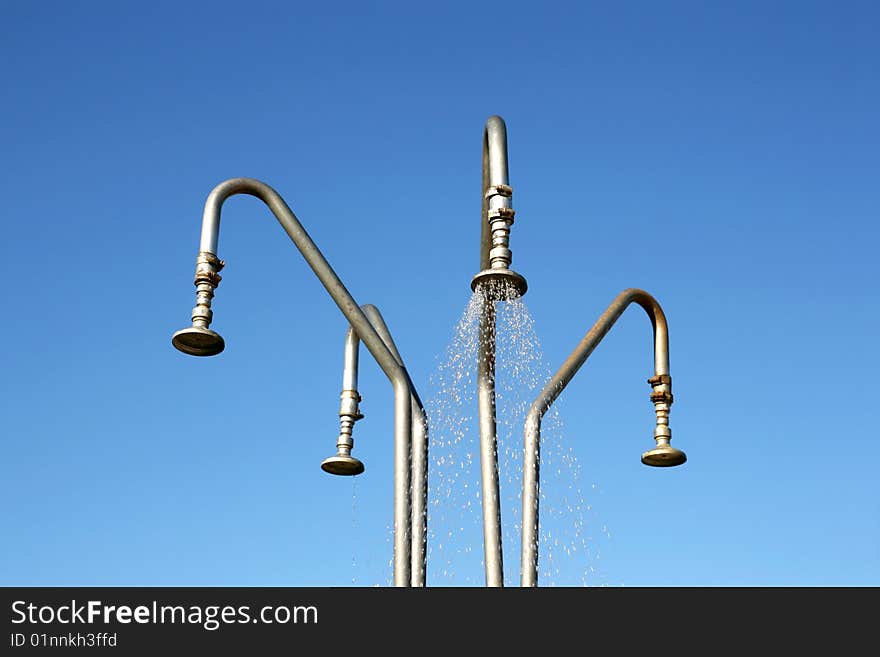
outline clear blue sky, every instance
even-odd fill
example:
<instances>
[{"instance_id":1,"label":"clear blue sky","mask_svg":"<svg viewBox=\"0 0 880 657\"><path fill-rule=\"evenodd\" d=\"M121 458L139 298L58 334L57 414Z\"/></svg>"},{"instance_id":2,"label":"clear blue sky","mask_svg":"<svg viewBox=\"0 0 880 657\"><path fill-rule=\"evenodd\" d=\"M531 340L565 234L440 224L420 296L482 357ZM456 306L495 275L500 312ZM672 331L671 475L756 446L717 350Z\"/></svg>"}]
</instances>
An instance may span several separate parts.
<instances>
[{"instance_id":1,"label":"clear blue sky","mask_svg":"<svg viewBox=\"0 0 880 657\"><path fill-rule=\"evenodd\" d=\"M647 469L638 458L652 443L650 328L638 308L629 310L560 399L565 443L578 460L595 552L590 585L880 585L880 512L876 468L878 389L878 225L880 157L880 10L871 2L344 3L18 2L0 1L0 139L2 211L0 361L0 583L10 585L373 585L390 577L392 389L365 350L360 368L365 418L356 428L356 452L368 468L357 480L333 478L318 467L335 445L345 320L267 210L255 198L235 197L224 208L219 253L228 262L215 302L215 328L226 337L226 352L212 359L189 358L171 348L170 334L188 324L202 207L213 185L237 175L263 179L283 194L357 301L380 307L425 399L478 269L480 153L484 120L497 113L507 121L516 224L512 233L513 266L529 280L528 304L548 367L555 370L614 296L625 287L644 287L661 301L670 322L673 442L690 456L682 469ZM479 548L458 572L479 572Z\"/></svg>"}]
</instances>

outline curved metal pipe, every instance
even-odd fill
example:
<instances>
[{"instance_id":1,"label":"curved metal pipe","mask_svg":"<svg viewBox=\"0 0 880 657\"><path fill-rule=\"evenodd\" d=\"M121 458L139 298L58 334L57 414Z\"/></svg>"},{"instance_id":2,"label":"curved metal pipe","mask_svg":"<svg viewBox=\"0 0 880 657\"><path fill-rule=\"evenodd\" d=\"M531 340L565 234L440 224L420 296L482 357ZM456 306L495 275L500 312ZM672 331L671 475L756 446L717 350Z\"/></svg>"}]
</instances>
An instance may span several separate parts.
<instances>
[{"instance_id":1,"label":"curved metal pipe","mask_svg":"<svg viewBox=\"0 0 880 657\"><path fill-rule=\"evenodd\" d=\"M212 318L210 307L214 289L220 281L218 273L224 263L216 256L222 205L227 198L239 194L251 195L263 201L269 208L393 385L395 402L394 586L409 586L411 581L411 517L410 500L411 384L407 373L387 347L290 208L279 194L267 184L251 178L234 178L220 183L210 193L205 204L196 274L197 305L193 312L193 328L180 331L173 338L175 346L185 352L197 355L210 355L223 349L222 339L208 328ZM206 336L211 342L209 349L200 350L199 338ZM188 342L187 334L197 336L193 342Z\"/></svg>"},{"instance_id":2,"label":"curved metal pipe","mask_svg":"<svg viewBox=\"0 0 880 657\"><path fill-rule=\"evenodd\" d=\"M637 303L646 311L652 323L654 340L654 376L649 380L654 390L651 396L657 416L655 440L664 453L675 452L681 460L677 462L668 461L664 463L650 462L643 456L643 462L652 465L676 465L684 461L684 453L668 446L671 435L668 426L668 414L672 399L669 371L668 326L664 313L656 299L642 289L630 288L620 293L600 317L559 369L550 379L532 404L525 420L522 515L521 586L537 586L538 566L539 478L541 419L621 315L631 303Z\"/></svg>"},{"instance_id":3,"label":"curved metal pipe","mask_svg":"<svg viewBox=\"0 0 880 657\"><path fill-rule=\"evenodd\" d=\"M411 456L412 512L412 567L411 580L412 586L424 587L426 582L427 498L428 430L427 413L411 380L411 395L412 452ZM358 384L359 339L355 330L350 326L346 335L344 354L342 406L340 414L343 418L342 423L346 424L362 417L356 404L360 399ZM370 303L360 307L404 371L405 366L391 334L378 308ZM336 458L349 456L353 443L350 435L339 437L346 442L336 444L340 451ZM349 400L357 400L353 406Z\"/></svg>"}]
</instances>

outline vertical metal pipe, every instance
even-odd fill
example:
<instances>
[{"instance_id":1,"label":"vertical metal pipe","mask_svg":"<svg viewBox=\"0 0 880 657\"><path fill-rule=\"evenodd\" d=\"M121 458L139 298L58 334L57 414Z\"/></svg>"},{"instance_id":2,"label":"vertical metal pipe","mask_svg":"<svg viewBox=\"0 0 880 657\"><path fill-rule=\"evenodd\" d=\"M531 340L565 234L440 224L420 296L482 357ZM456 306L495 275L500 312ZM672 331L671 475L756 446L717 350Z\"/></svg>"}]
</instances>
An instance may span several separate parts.
<instances>
[{"instance_id":1,"label":"vertical metal pipe","mask_svg":"<svg viewBox=\"0 0 880 657\"><path fill-rule=\"evenodd\" d=\"M428 456L428 417L418 398L413 394L412 403L412 565L412 587L426 587L427 546Z\"/></svg>"},{"instance_id":2,"label":"vertical metal pipe","mask_svg":"<svg viewBox=\"0 0 880 657\"><path fill-rule=\"evenodd\" d=\"M410 380L412 440L411 447L411 486L412 494L411 507L412 519L411 524L412 564L411 580L412 586L422 587L426 586L427 508L428 429L427 415L415 387ZM388 328L378 308L371 304L364 304L362 309L401 367L406 371L404 362Z\"/></svg>"},{"instance_id":3,"label":"vertical metal pipe","mask_svg":"<svg viewBox=\"0 0 880 657\"><path fill-rule=\"evenodd\" d=\"M512 253L508 247L510 226L514 221L508 175L507 135L504 120L497 115L489 117L485 125L482 144L480 272L472 281L472 288L484 296L479 328L478 353L478 411L480 434L484 550L486 586L503 587L503 559L498 461L495 386L496 322L495 303L503 297L509 299L524 294L526 287L525 279L509 269Z\"/></svg>"},{"instance_id":4,"label":"vertical metal pipe","mask_svg":"<svg viewBox=\"0 0 880 657\"><path fill-rule=\"evenodd\" d=\"M343 390L348 390L357 391L359 360L359 346L360 340L356 332L353 327L349 326L346 335L344 351L343 380Z\"/></svg>"},{"instance_id":5,"label":"vertical metal pipe","mask_svg":"<svg viewBox=\"0 0 880 657\"><path fill-rule=\"evenodd\" d=\"M632 303L637 303L646 311L652 323L654 339L654 363L655 377L669 377L668 325L664 314L658 302L648 293L639 289L631 288L621 292L599 318L555 374L549 380L530 407L525 423L523 479L521 559L521 585L535 587L538 581L539 481L541 419L625 310ZM668 435L663 435L664 440L668 446ZM668 414L668 403L663 410ZM667 400L671 404L671 391Z\"/></svg>"},{"instance_id":6,"label":"vertical metal pipe","mask_svg":"<svg viewBox=\"0 0 880 657\"><path fill-rule=\"evenodd\" d=\"M221 263L216 255L219 233L221 206L226 199L237 194L247 194L258 198L268 206L306 261L393 385L395 397L395 458L394 543L394 586L407 586L411 585L411 544L410 540L411 510L409 461L412 435L410 381L407 373L399 364L290 208L279 194L267 184L251 178L236 178L225 181L214 188L207 198L203 215L198 266L209 268L215 277L217 267L212 262ZM201 309L197 325L205 330L210 323L210 297L199 288L198 307Z\"/></svg>"},{"instance_id":7,"label":"vertical metal pipe","mask_svg":"<svg viewBox=\"0 0 880 657\"><path fill-rule=\"evenodd\" d=\"M478 369L477 376L481 466L484 554L486 585L492 587L503 587L503 557L497 443L495 386L495 343L496 329L495 302L490 285L477 288L484 296L478 336ZM500 116L491 116L484 127L482 159L481 218L481 248L480 261L481 271L492 267L490 255L492 247L491 231L488 218L489 212L497 207L510 207L510 197L499 196L485 197L488 187L509 184L506 127Z\"/></svg>"},{"instance_id":8,"label":"vertical metal pipe","mask_svg":"<svg viewBox=\"0 0 880 657\"><path fill-rule=\"evenodd\" d=\"M480 265L479 272L489 268L489 251L491 247L491 232L488 220L488 199L485 194L486 189L490 186L489 177L490 163L489 159L488 136L488 122L486 128L484 129L481 168L482 172L480 193L481 197L481 220L480 243Z\"/></svg>"},{"instance_id":9,"label":"vertical metal pipe","mask_svg":"<svg viewBox=\"0 0 880 657\"><path fill-rule=\"evenodd\" d=\"M521 566L521 587L537 587L538 569L540 474L540 439L541 421L545 411L542 400L537 406L533 404L526 418L524 430L524 450L522 508Z\"/></svg>"},{"instance_id":10,"label":"vertical metal pipe","mask_svg":"<svg viewBox=\"0 0 880 657\"><path fill-rule=\"evenodd\" d=\"M503 562L497 441L495 386L495 301L484 291L483 307L479 322L479 345L477 377L481 468L484 551L486 585L492 587L503 587Z\"/></svg>"},{"instance_id":11,"label":"vertical metal pipe","mask_svg":"<svg viewBox=\"0 0 880 657\"><path fill-rule=\"evenodd\" d=\"M394 585L400 587L409 587L412 583L411 490L411 463L410 458L412 429L411 418L411 399L410 386L407 377L394 380L395 427L394 458Z\"/></svg>"}]
</instances>

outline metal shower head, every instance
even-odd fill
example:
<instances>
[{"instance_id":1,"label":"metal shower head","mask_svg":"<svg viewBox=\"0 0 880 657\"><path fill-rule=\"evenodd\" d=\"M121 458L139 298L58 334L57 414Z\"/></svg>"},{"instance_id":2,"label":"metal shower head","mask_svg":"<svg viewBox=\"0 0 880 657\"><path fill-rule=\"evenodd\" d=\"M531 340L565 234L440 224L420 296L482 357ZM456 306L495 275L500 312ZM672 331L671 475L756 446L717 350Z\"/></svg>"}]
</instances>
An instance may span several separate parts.
<instances>
[{"instance_id":1,"label":"metal shower head","mask_svg":"<svg viewBox=\"0 0 880 657\"><path fill-rule=\"evenodd\" d=\"M658 467L666 467L677 466L685 463L687 459L686 454L682 451L673 447L668 444L661 444L654 448L643 453L641 457L642 464Z\"/></svg>"},{"instance_id":2,"label":"metal shower head","mask_svg":"<svg viewBox=\"0 0 880 657\"><path fill-rule=\"evenodd\" d=\"M490 286L491 293L501 296L498 300L511 301L523 296L528 288L526 280L523 276L513 270L505 269L487 269L480 272L473 277L471 283L471 289L475 292L482 286Z\"/></svg>"},{"instance_id":3,"label":"metal shower head","mask_svg":"<svg viewBox=\"0 0 880 657\"><path fill-rule=\"evenodd\" d=\"M192 326L178 331L172 336L172 343L175 348L184 353L196 356L211 356L221 353L225 347L225 343L222 337L217 333L212 330L196 326Z\"/></svg>"},{"instance_id":4,"label":"metal shower head","mask_svg":"<svg viewBox=\"0 0 880 657\"><path fill-rule=\"evenodd\" d=\"M341 454L336 454L322 461L321 467L324 471L334 475L348 476L357 475L363 473L365 469L364 464L359 460L349 455Z\"/></svg>"}]
</instances>

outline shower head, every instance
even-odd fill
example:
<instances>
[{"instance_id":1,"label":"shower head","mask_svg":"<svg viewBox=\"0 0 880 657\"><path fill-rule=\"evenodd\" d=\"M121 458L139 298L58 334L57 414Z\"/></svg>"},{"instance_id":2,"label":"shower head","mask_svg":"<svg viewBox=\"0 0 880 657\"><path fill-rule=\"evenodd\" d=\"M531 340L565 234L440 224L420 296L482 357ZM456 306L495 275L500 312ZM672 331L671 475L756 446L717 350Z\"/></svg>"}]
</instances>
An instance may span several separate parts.
<instances>
[{"instance_id":1,"label":"shower head","mask_svg":"<svg viewBox=\"0 0 880 657\"><path fill-rule=\"evenodd\" d=\"M481 286L489 286L491 294L501 300L510 301L522 297L527 290L527 283L524 277L516 272L505 268L503 269L487 269L480 272L473 277L471 283L471 288L475 293Z\"/></svg>"},{"instance_id":2,"label":"shower head","mask_svg":"<svg viewBox=\"0 0 880 657\"><path fill-rule=\"evenodd\" d=\"M175 348L184 353L196 356L211 356L221 353L225 347L225 343L222 337L217 333L212 330L196 326L192 326L178 331L172 336L172 343Z\"/></svg>"},{"instance_id":3,"label":"shower head","mask_svg":"<svg viewBox=\"0 0 880 657\"><path fill-rule=\"evenodd\" d=\"M642 454L641 459L642 463L646 465L658 467L666 467L677 466L685 463L687 459L686 454L682 451L673 447L668 444L658 444L658 446Z\"/></svg>"},{"instance_id":4,"label":"shower head","mask_svg":"<svg viewBox=\"0 0 880 657\"><path fill-rule=\"evenodd\" d=\"M361 461L349 455L341 454L336 454L322 461L321 467L324 471L334 475L348 476L357 475L364 472L365 468Z\"/></svg>"}]
</instances>

